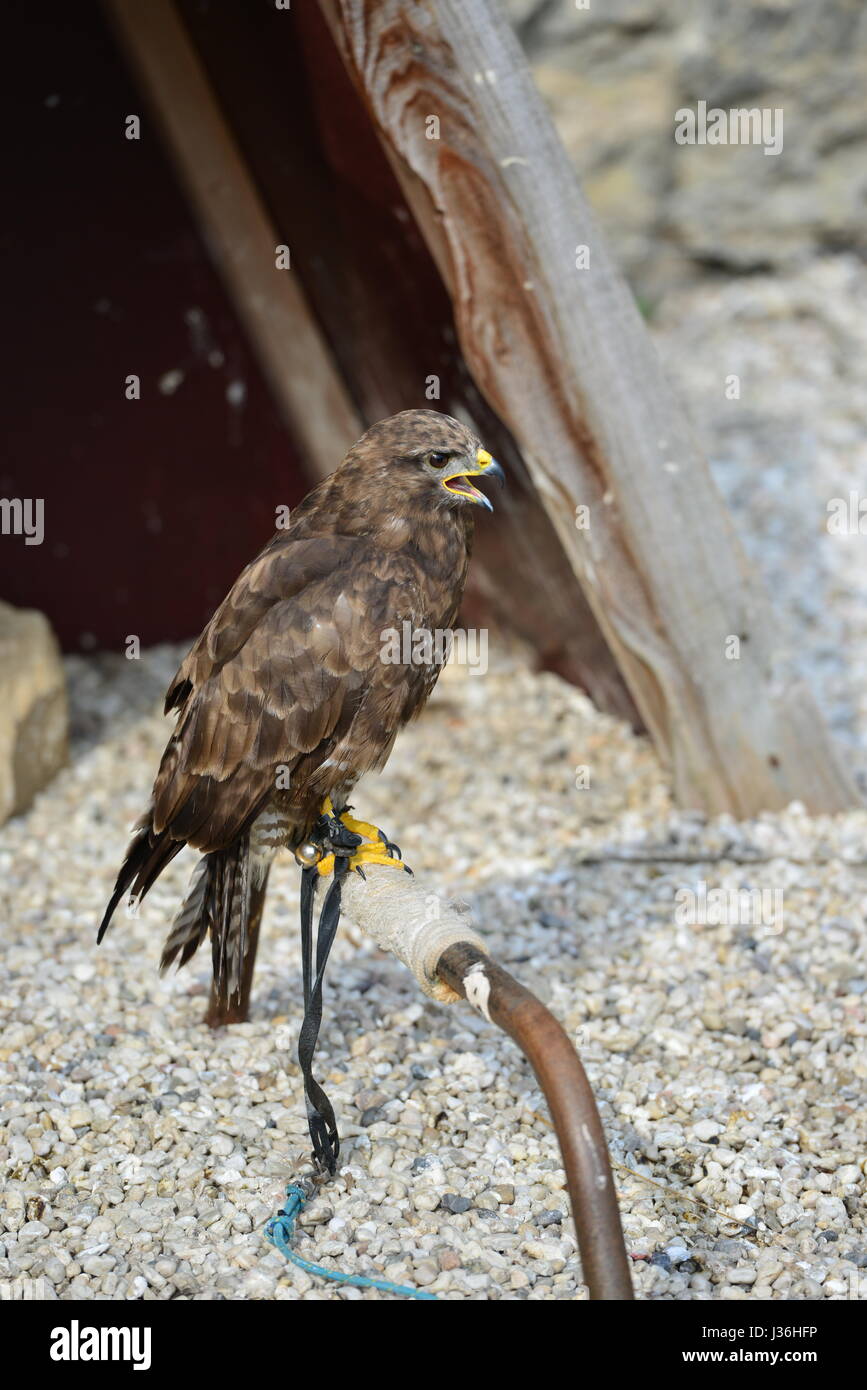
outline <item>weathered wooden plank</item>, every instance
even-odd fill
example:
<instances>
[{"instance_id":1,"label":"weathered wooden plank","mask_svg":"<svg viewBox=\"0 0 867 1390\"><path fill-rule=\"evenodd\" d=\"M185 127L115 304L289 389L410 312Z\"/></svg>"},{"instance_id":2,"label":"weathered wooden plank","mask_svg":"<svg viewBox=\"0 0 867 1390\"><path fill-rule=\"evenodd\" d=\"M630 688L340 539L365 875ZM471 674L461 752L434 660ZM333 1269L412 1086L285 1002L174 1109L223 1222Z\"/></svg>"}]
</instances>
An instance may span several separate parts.
<instances>
[{"instance_id":1,"label":"weathered wooden plank","mask_svg":"<svg viewBox=\"0 0 867 1390\"><path fill-rule=\"evenodd\" d=\"M574 571L662 756L669 762L680 803L745 815L800 799L814 811L836 811L861 800L783 643L765 592L749 564L681 407L672 395L632 297L613 265L515 39L494 0L319 0L452 295L462 351L479 387L514 435ZM726 658L728 637L740 637L740 659ZM589 508L589 528L575 526L579 506ZM589 248L588 268L577 267L578 247Z\"/></svg>"},{"instance_id":2,"label":"weathered wooden plank","mask_svg":"<svg viewBox=\"0 0 867 1390\"><path fill-rule=\"evenodd\" d=\"M294 272L276 267L276 248L281 243L220 112L202 66L170 0L105 0L105 7L138 74L160 122L180 176L198 216L202 231L293 433L317 478L327 476L360 433L362 425L299 287Z\"/></svg>"}]
</instances>

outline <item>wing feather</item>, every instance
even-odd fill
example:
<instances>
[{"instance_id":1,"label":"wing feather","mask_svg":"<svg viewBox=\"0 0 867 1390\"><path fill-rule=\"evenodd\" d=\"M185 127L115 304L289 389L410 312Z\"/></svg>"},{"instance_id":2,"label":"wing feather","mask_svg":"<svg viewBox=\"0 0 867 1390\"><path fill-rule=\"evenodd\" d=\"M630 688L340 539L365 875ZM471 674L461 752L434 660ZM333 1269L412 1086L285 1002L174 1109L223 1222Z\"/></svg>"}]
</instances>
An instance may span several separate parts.
<instances>
[{"instance_id":1,"label":"wing feather","mask_svg":"<svg viewBox=\"0 0 867 1390\"><path fill-rule=\"evenodd\" d=\"M230 845L275 791L277 767L294 768L299 797L324 795L324 770L329 768L334 786L384 762L399 726L425 696L417 669L381 661L382 630L407 618L425 622L421 577L410 555L382 553L365 537L323 536L299 539L280 535L245 571L179 669L166 700L180 709L177 727L166 749L154 787L153 825L207 853Z\"/></svg>"}]
</instances>

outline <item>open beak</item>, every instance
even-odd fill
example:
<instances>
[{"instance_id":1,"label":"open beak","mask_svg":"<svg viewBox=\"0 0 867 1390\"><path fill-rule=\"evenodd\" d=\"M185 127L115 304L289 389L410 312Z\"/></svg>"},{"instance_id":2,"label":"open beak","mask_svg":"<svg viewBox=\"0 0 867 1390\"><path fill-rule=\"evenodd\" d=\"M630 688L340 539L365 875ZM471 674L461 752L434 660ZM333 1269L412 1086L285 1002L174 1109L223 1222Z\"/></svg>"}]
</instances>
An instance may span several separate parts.
<instances>
[{"instance_id":1,"label":"open beak","mask_svg":"<svg viewBox=\"0 0 867 1390\"><path fill-rule=\"evenodd\" d=\"M462 497L493 512L493 506L489 499L472 484L468 479L480 476L496 478L502 487L505 481L505 475L501 467L486 450L478 448L474 465L467 467L465 462L462 466L456 466L454 471L441 477L441 485L449 492Z\"/></svg>"}]
</instances>

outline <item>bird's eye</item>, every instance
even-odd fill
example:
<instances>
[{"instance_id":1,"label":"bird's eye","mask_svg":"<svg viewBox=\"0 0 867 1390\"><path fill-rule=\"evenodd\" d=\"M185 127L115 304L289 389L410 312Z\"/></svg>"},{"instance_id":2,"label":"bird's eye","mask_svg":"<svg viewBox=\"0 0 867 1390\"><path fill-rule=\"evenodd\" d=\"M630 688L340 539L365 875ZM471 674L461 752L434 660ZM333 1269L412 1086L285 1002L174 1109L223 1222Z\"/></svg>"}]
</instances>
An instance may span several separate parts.
<instances>
[{"instance_id":1,"label":"bird's eye","mask_svg":"<svg viewBox=\"0 0 867 1390\"><path fill-rule=\"evenodd\" d=\"M431 465L436 468L442 468L449 460L450 456L447 452L433 451L428 454L428 460Z\"/></svg>"}]
</instances>

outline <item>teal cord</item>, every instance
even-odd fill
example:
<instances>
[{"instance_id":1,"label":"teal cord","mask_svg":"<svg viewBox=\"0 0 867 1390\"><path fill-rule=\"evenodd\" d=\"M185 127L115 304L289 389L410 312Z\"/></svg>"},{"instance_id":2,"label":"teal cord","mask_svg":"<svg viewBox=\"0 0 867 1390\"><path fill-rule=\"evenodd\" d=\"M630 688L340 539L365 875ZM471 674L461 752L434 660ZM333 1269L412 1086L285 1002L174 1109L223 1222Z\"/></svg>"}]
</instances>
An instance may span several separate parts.
<instances>
[{"instance_id":1,"label":"teal cord","mask_svg":"<svg viewBox=\"0 0 867 1390\"><path fill-rule=\"evenodd\" d=\"M385 1280L378 1280L328 1269L304 1259L292 1250L289 1243L293 1238L296 1219L307 1201L307 1191L295 1184L289 1184L286 1190L287 1200L286 1205L265 1227L266 1237L288 1260L311 1275L360 1288L371 1288L398 1295L426 1301L438 1301L436 1295L406 1286L401 1286Z\"/></svg>"}]
</instances>

